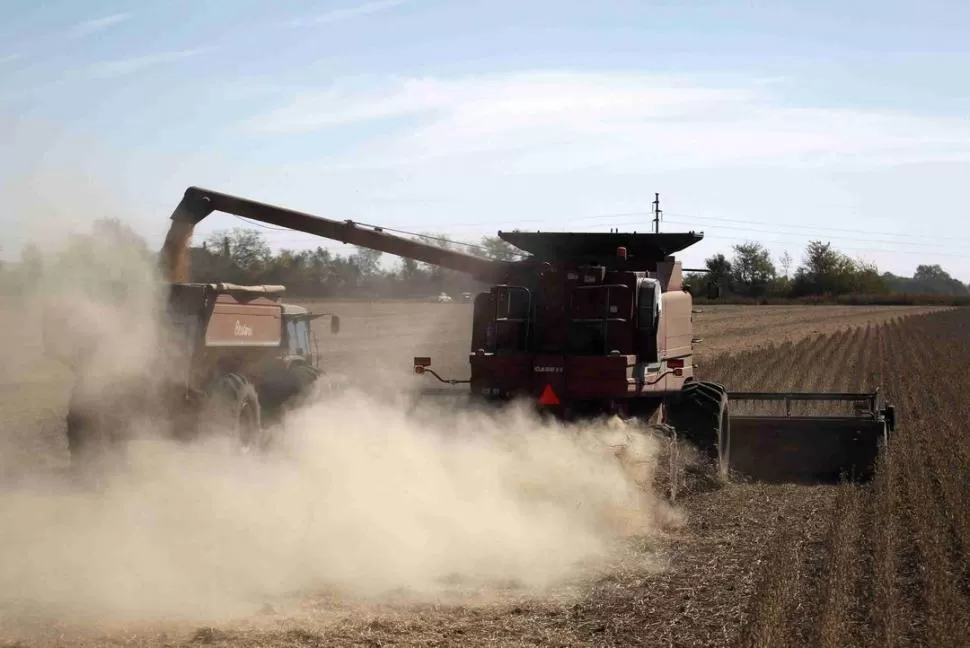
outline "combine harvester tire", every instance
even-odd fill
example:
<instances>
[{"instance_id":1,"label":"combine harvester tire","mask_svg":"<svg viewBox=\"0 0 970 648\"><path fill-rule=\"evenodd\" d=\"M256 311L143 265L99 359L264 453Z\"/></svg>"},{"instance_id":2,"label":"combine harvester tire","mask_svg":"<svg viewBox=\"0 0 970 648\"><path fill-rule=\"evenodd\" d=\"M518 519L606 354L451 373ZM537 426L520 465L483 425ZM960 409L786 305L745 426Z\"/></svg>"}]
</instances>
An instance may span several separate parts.
<instances>
[{"instance_id":1,"label":"combine harvester tire","mask_svg":"<svg viewBox=\"0 0 970 648\"><path fill-rule=\"evenodd\" d=\"M717 383L704 381L691 381L685 385L681 393L667 405L666 423L682 434L687 441L700 448L704 449L709 457L718 461L723 471L726 462L724 441L729 435L730 421L727 391L724 386Z\"/></svg>"}]
</instances>

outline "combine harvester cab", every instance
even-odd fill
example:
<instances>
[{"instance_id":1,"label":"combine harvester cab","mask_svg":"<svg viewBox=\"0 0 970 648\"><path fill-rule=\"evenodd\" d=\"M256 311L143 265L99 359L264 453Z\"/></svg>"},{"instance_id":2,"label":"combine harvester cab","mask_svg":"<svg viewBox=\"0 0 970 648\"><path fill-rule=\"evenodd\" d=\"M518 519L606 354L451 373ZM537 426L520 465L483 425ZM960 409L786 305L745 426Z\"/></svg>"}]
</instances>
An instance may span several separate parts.
<instances>
[{"instance_id":1,"label":"combine harvester cab","mask_svg":"<svg viewBox=\"0 0 970 648\"><path fill-rule=\"evenodd\" d=\"M184 234L215 210L438 266L469 275L489 288L474 296L468 379L446 379L431 368L431 358L415 358L414 373L436 377L445 386L419 391L419 396L446 396L475 408L525 400L547 415L566 420L613 416L661 424L714 459L722 474L766 481L830 481L844 475L852 479L867 479L895 421L892 408L879 409L873 394L740 393L695 376L692 293L685 288L682 263L673 256L703 239L699 232L498 232L499 237L522 253L517 261L492 260L390 234L380 227L335 220L192 186L172 214L173 230ZM859 405L852 415L792 416L791 405L797 401L853 401ZM729 414L734 400L785 403L785 415ZM717 285L709 281L708 298L718 297Z\"/></svg>"}]
</instances>

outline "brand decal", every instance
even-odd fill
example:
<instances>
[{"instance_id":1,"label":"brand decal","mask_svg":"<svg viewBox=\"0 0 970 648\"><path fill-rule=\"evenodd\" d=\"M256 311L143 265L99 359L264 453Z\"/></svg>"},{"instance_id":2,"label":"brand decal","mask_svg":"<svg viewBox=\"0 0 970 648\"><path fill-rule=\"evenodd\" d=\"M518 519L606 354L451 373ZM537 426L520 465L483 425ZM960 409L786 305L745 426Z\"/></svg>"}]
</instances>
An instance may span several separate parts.
<instances>
[{"instance_id":1,"label":"brand decal","mask_svg":"<svg viewBox=\"0 0 970 648\"><path fill-rule=\"evenodd\" d=\"M534 373L563 373L564 369L560 366L534 366Z\"/></svg>"},{"instance_id":2,"label":"brand decal","mask_svg":"<svg viewBox=\"0 0 970 648\"><path fill-rule=\"evenodd\" d=\"M253 336L253 330L251 326L244 324L237 320L234 326L234 335L237 337L249 337Z\"/></svg>"}]
</instances>

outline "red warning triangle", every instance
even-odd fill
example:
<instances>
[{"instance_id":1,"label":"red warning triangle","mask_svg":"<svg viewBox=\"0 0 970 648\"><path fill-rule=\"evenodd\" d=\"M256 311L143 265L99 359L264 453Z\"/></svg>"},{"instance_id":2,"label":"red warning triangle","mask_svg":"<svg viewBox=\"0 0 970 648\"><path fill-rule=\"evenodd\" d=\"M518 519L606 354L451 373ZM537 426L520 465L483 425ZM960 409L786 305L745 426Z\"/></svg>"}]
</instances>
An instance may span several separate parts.
<instances>
[{"instance_id":1,"label":"red warning triangle","mask_svg":"<svg viewBox=\"0 0 970 648\"><path fill-rule=\"evenodd\" d=\"M551 386L552 385L547 384L538 401L539 405L559 405L560 401Z\"/></svg>"}]
</instances>

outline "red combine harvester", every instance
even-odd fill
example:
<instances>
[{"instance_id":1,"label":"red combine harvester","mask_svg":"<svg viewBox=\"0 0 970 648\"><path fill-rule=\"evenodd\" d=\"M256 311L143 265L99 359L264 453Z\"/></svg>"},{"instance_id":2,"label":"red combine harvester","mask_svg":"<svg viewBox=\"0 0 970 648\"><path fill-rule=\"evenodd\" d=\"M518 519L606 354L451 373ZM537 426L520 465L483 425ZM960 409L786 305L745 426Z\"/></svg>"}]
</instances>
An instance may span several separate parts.
<instances>
[{"instance_id":1,"label":"red combine harvester","mask_svg":"<svg viewBox=\"0 0 970 648\"><path fill-rule=\"evenodd\" d=\"M489 260L386 233L381 228L325 218L191 186L175 210L171 220L194 226L214 210L452 269L491 285L474 297L468 379L445 379L432 370L430 358L415 358L414 373L431 375L448 385L468 385L467 397L494 405L525 398L545 412L564 419L612 414L664 423L717 460L722 473L770 481L827 481L841 478L866 479L872 475L876 460L894 426L894 408L882 406L877 393L731 393L721 384L697 379L693 357L692 295L684 289L682 264L672 255L702 240L701 233L498 232L501 239L525 252L525 259L511 262ZM854 414L827 416L792 416L791 401L852 401ZM785 401L785 414L766 416L730 415L731 401Z\"/></svg>"}]
</instances>

